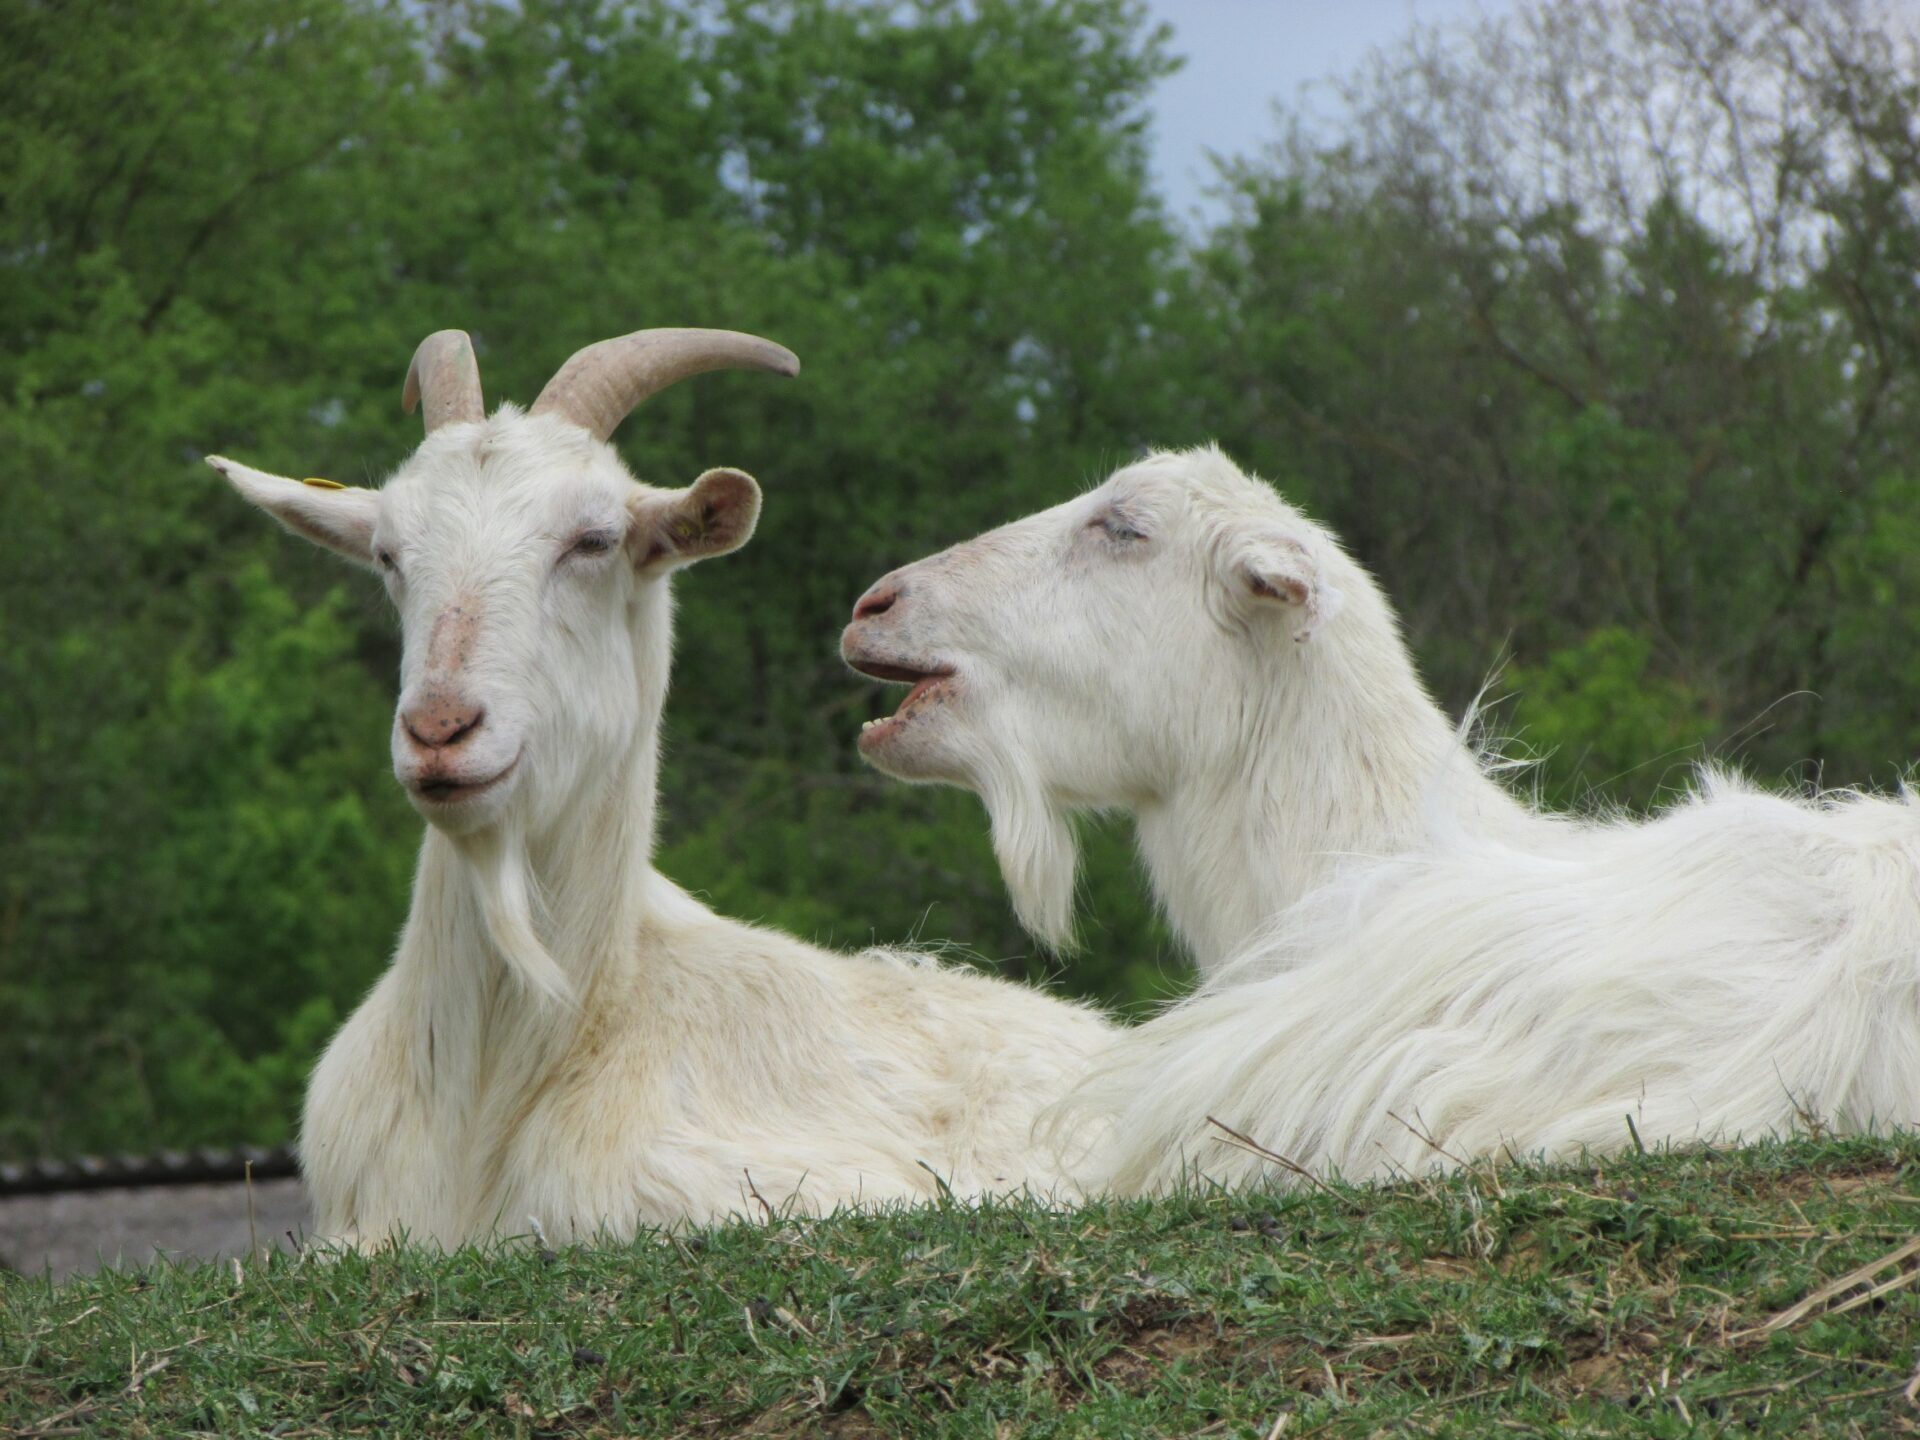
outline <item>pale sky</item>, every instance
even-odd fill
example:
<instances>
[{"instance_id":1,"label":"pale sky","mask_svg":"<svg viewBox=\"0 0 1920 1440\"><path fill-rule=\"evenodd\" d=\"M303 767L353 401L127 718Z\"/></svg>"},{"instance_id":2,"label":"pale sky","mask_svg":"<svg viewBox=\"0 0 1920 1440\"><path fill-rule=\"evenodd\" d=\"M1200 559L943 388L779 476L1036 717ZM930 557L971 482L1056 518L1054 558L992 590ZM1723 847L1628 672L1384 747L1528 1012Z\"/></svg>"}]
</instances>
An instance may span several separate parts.
<instances>
[{"instance_id":1,"label":"pale sky","mask_svg":"<svg viewBox=\"0 0 1920 1440\"><path fill-rule=\"evenodd\" d=\"M1354 70L1372 50L1402 37L1414 22L1444 24L1506 13L1515 0L1148 0L1153 18L1173 26L1172 50L1188 60L1182 70L1159 86L1154 97L1154 163L1159 182L1176 218L1189 221L1197 208L1209 219L1219 219L1221 206L1202 197L1213 171L1205 159L1208 149L1228 155L1248 155L1275 134L1270 105L1276 99L1297 103L1303 85ZM1319 90L1318 107L1328 109L1332 97Z\"/></svg>"}]
</instances>

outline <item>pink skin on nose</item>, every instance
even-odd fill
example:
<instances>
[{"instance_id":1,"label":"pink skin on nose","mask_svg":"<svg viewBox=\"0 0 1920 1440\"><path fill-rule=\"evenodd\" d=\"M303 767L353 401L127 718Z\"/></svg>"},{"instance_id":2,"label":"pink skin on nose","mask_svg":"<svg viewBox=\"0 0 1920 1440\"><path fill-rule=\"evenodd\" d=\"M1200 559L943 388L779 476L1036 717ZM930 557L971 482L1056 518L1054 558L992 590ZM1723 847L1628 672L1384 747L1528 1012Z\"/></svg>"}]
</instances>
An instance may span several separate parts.
<instances>
[{"instance_id":1,"label":"pink skin on nose","mask_svg":"<svg viewBox=\"0 0 1920 1440\"><path fill-rule=\"evenodd\" d=\"M882 614L893 607L899 597L899 585L889 577L875 583L856 603L852 617L855 622Z\"/></svg>"},{"instance_id":2,"label":"pink skin on nose","mask_svg":"<svg viewBox=\"0 0 1920 1440\"><path fill-rule=\"evenodd\" d=\"M471 646L479 628L480 617L477 605L464 598L451 603L437 618L429 637L426 668L428 674L449 680L456 679L470 657Z\"/></svg>"},{"instance_id":3,"label":"pink skin on nose","mask_svg":"<svg viewBox=\"0 0 1920 1440\"><path fill-rule=\"evenodd\" d=\"M400 719L409 735L425 748L438 749L458 743L479 728L485 709L461 693L459 681L481 623L478 607L466 599L456 601L438 616L430 633L426 662L427 679L414 702L403 711Z\"/></svg>"}]
</instances>

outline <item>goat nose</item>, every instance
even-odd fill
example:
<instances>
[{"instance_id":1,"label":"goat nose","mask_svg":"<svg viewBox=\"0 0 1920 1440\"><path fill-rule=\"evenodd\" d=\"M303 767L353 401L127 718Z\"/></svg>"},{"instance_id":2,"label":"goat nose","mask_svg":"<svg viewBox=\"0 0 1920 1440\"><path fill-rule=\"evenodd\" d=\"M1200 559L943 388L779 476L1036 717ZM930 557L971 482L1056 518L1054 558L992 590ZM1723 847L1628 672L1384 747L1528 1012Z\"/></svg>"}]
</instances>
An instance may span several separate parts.
<instances>
[{"instance_id":1,"label":"goat nose","mask_svg":"<svg viewBox=\"0 0 1920 1440\"><path fill-rule=\"evenodd\" d=\"M891 579L884 579L873 586L857 601L853 613L853 619L857 621L874 617L889 611L901 597L901 587Z\"/></svg>"},{"instance_id":2,"label":"goat nose","mask_svg":"<svg viewBox=\"0 0 1920 1440\"><path fill-rule=\"evenodd\" d=\"M458 745L480 728L485 716L484 708L453 697L428 697L403 712L402 720L408 734L420 745L429 749L443 749Z\"/></svg>"}]
</instances>

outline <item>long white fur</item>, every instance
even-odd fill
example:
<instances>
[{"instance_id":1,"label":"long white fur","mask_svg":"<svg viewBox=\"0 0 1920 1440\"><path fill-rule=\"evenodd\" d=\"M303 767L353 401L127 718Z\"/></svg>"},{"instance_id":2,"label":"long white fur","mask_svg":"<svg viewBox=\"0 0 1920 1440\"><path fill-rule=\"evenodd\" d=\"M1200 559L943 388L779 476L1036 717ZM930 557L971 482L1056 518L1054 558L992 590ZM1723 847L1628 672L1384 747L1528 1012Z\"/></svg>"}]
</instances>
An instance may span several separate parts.
<instances>
[{"instance_id":1,"label":"long white fur","mask_svg":"<svg viewBox=\"0 0 1920 1440\"><path fill-rule=\"evenodd\" d=\"M1694 795L1653 821L1548 825L1523 841L1460 828L1426 848L1350 871L1295 908L1213 984L1115 1043L1047 1125L1082 1162L1085 1184L1130 1193L1160 1190L1197 1174L1231 1185L1292 1178L1275 1163L1229 1143L1215 1119L1307 1170L1364 1179L1452 1166L1505 1152L1561 1158L1655 1144L1749 1140L1821 1127L1847 1133L1920 1123L1920 809L1912 795L1784 797L1708 772Z\"/></svg>"},{"instance_id":2,"label":"long white fur","mask_svg":"<svg viewBox=\"0 0 1920 1440\"><path fill-rule=\"evenodd\" d=\"M1060 944L1070 933L1076 851L1069 815L1081 809L1130 812L1155 896L1204 973L1217 971L1275 915L1356 858L1393 854L1419 843L1437 804L1496 834L1525 824L1524 809L1484 771L1424 689L1381 590L1329 533L1213 448L1152 454L1083 495L888 574L868 593L898 597L881 613L853 621L842 644L847 658L946 665L956 672L946 704L911 708L912 721L863 736L866 758L899 779L960 784L983 796L1003 874L1021 917L1034 933ZM1143 539L1115 541L1098 522L1119 514Z\"/></svg>"},{"instance_id":3,"label":"long white fur","mask_svg":"<svg viewBox=\"0 0 1920 1440\"><path fill-rule=\"evenodd\" d=\"M1293 1172L1232 1142L1215 1120L1306 1170L1363 1179L1446 1166L1503 1151L1552 1154L1779 1134L1814 1124L1847 1131L1920 1123L1920 809L1910 794L1781 797L1708 772L1693 797L1655 820L1573 821L1530 812L1497 787L1418 683L1387 601L1329 537L1213 450L1151 456L1080 498L893 573L886 611L849 628L849 654L915 653L953 665L962 689L869 753L893 773L975 785L1000 821L991 775L1022 772L1054 805L1119 804L1134 811L1155 889L1209 971L1199 993L1113 1042L1043 1125L1088 1189L1150 1193L1198 1176L1233 1184L1290 1180ZM1115 505L1148 536L1118 549L1084 537ZM1250 569L1287 603L1250 606L1240 582ZM1002 856L1016 897L1035 874Z\"/></svg>"},{"instance_id":4,"label":"long white fur","mask_svg":"<svg viewBox=\"0 0 1920 1440\"><path fill-rule=\"evenodd\" d=\"M488 710L470 745L490 767L521 755L511 781L454 818L430 814L409 914L390 967L329 1046L311 1081L300 1145L320 1238L373 1245L400 1234L449 1245L537 1223L550 1238L573 1238L794 1206L801 1209L1020 1189L1065 1193L1066 1179L1032 1132L1037 1108L1063 1091L1110 1029L1097 1014L1020 986L886 952L840 955L713 914L652 869L658 738L672 642L668 565L637 566L633 552L574 562L564 554L577 525L674 515L687 494L636 485L610 448L560 419L503 409L484 422L436 430L382 490L321 490L215 459L237 490L296 530L366 565L385 552L404 637L402 709L429 684L453 682L431 639L450 612L478 617L453 677ZM751 482L735 475L715 492L726 505L759 504ZM396 724L395 767L405 778L409 753Z\"/></svg>"}]
</instances>

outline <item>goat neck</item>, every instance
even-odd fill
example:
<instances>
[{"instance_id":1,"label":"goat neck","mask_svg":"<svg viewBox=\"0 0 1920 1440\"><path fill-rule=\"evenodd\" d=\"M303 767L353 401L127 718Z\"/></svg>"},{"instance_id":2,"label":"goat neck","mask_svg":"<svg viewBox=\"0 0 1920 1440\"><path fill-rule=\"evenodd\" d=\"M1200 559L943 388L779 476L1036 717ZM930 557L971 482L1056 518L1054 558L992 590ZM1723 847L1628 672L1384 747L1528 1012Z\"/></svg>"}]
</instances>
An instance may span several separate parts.
<instances>
[{"instance_id":1,"label":"goat neck","mask_svg":"<svg viewBox=\"0 0 1920 1440\"><path fill-rule=\"evenodd\" d=\"M670 602L664 578L645 587L635 601L637 715L622 745L607 765L584 767L575 784L522 830L510 822L486 833L458 836L430 826L423 843L411 908L395 958L395 979L407 989L422 1031L413 1050L422 1091L464 1100L515 1085L513 1071L532 1076L566 1041L608 977L638 965L635 942L664 884L652 867L661 709L670 650Z\"/></svg>"},{"instance_id":2,"label":"goat neck","mask_svg":"<svg viewBox=\"0 0 1920 1440\"><path fill-rule=\"evenodd\" d=\"M1401 643L1390 611L1372 584L1349 582L1339 642L1307 644L1223 682L1238 688L1220 702L1238 721L1215 732L1223 741L1214 753L1191 753L1157 794L1135 807L1137 844L1157 898L1204 973L1210 973L1238 953L1274 915L1321 884L1346 862L1406 850L1442 815L1488 825L1518 819L1520 808L1482 769L1455 727L1427 693Z\"/></svg>"}]
</instances>

